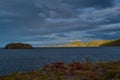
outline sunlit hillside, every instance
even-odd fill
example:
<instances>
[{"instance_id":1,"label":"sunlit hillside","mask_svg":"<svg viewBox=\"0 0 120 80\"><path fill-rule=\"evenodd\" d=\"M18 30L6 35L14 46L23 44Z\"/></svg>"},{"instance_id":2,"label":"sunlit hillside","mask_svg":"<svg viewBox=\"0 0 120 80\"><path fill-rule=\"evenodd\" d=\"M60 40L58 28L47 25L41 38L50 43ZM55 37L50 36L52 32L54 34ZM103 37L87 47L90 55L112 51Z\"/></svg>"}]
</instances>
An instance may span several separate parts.
<instances>
[{"instance_id":1,"label":"sunlit hillside","mask_svg":"<svg viewBox=\"0 0 120 80\"><path fill-rule=\"evenodd\" d=\"M120 46L120 39L116 39L118 40L96 40L88 42L82 42L78 41L72 42L68 44L65 44L53 46L54 47L93 47L106 46Z\"/></svg>"},{"instance_id":2,"label":"sunlit hillside","mask_svg":"<svg viewBox=\"0 0 120 80\"><path fill-rule=\"evenodd\" d=\"M103 44L100 46L120 46L120 39L116 39L118 40L113 40L109 42Z\"/></svg>"}]
</instances>

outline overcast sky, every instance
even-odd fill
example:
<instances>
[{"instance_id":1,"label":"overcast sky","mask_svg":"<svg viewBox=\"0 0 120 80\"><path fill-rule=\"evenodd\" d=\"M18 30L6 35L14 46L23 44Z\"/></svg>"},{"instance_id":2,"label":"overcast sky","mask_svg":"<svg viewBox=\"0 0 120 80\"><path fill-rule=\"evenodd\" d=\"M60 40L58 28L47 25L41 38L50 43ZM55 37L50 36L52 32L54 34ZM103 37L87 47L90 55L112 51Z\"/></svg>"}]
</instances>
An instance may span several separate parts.
<instances>
[{"instance_id":1,"label":"overcast sky","mask_svg":"<svg viewBox=\"0 0 120 80\"><path fill-rule=\"evenodd\" d=\"M81 41L89 41L93 40L110 39L115 39L120 37L120 0L0 0L0 47L3 47L5 44L13 42L18 42L29 43L33 45L34 46L46 46L51 45L68 43L74 41L80 40Z\"/></svg>"}]
</instances>

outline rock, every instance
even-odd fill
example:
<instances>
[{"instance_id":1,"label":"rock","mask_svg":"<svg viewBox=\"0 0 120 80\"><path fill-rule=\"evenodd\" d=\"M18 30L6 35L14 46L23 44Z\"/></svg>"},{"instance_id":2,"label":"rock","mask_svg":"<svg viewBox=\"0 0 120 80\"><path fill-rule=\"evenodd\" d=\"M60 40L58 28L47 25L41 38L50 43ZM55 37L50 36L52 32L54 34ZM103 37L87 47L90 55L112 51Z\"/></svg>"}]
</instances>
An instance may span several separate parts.
<instances>
[{"instance_id":1,"label":"rock","mask_svg":"<svg viewBox=\"0 0 120 80\"><path fill-rule=\"evenodd\" d=\"M32 49L33 47L29 44L17 43L9 43L11 44L7 44L5 47L5 49Z\"/></svg>"}]
</instances>

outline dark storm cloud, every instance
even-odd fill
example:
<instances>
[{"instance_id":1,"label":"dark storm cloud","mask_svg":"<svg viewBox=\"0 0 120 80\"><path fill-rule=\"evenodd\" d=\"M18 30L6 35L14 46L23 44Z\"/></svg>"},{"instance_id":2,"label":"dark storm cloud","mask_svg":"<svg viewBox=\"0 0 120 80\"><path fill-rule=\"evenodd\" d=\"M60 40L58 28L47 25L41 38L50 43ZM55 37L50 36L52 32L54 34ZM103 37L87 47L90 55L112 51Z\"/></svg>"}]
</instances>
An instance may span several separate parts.
<instances>
[{"instance_id":1,"label":"dark storm cloud","mask_svg":"<svg viewBox=\"0 0 120 80\"><path fill-rule=\"evenodd\" d=\"M105 39L112 39L119 38L120 37L119 33L120 35L120 25L118 24L119 25L115 24L117 25L113 25L109 27L107 26L102 26L105 28L98 30L100 29L93 31L89 31L86 33L92 35L90 36L85 36L88 37L92 38Z\"/></svg>"},{"instance_id":2,"label":"dark storm cloud","mask_svg":"<svg viewBox=\"0 0 120 80\"><path fill-rule=\"evenodd\" d=\"M112 29L103 30L101 31L113 32L111 31L118 32L120 31L120 26Z\"/></svg>"},{"instance_id":3,"label":"dark storm cloud","mask_svg":"<svg viewBox=\"0 0 120 80\"><path fill-rule=\"evenodd\" d=\"M96 39L105 40L110 40L119 38L119 36L120 32L119 34L112 35L106 34L98 34L91 36L85 36L85 37L94 39L98 40Z\"/></svg>"},{"instance_id":4,"label":"dark storm cloud","mask_svg":"<svg viewBox=\"0 0 120 80\"><path fill-rule=\"evenodd\" d=\"M65 34L61 33L63 34L58 34L55 36L62 37L68 37L70 36Z\"/></svg>"},{"instance_id":5,"label":"dark storm cloud","mask_svg":"<svg viewBox=\"0 0 120 80\"><path fill-rule=\"evenodd\" d=\"M1 0L0 3L0 18L1 20L5 19L7 21L11 21L11 22L7 24L11 25L15 25L12 27L16 26L21 25L21 27L27 24L27 23L37 20L35 21L40 20L41 20L41 16L39 19L37 14L39 11L40 10L36 7L35 6L35 1L33 0ZM27 27L29 27L28 25Z\"/></svg>"},{"instance_id":6,"label":"dark storm cloud","mask_svg":"<svg viewBox=\"0 0 120 80\"><path fill-rule=\"evenodd\" d=\"M99 30L95 30L97 31L89 32L95 34L96 33L97 34L101 34L114 32L119 32L120 30L120 26L119 28L111 29Z\"/></svg>"},{"instance_id":7,"label":"dark storm cloud","mask_svg":"<svg viewBox=\"0 0 120 80\"><path fill-rule=\"evenodd\" d=\"M43 17L43 15L48 17L57 18L55 17L60 18L62 17L67 18L74 17L78 17L78 13L79 14L76 10L80 8L80 9L83 8L89 8L93 7L94 8L99 8L97 7L101 8L114 6L113 5L113 1L115 0L73 0L75 1L71 0L55 0L49 1L51 0L47 0L41 1L43 0L38 0L38 4L37 2L36 6L39 7L40 11L40 16L42 15Z\"/></svg>"},{"instance_id":8,"label":"dark storm cloud","mask_svg":"<svg viewBox=\"0 0 120 80\"><path fill-rule=\"evenodd\" d=\"M55 40L59 41L55 43L60 43L60 38L64 38L67 37L67 39L62 39L66 41L62 41L62 42L66 42L68 39L72 39L80 39L77 34L76 38L75 35L71 36L67 36L66 33L71 32L77 32L78 30L78 34L83 34L84 36L90 34L95 36L91 36L91 38L99 35L102 36L97 38L104 38L105 35L107 35L109 34L104 34L104 35L100 34L106 32L109 33L111 32L111 34L115 32L119 32L119 28L118 31L117 31L115 26L111 29L102 27L100 26L108 25L108 27L114 24L119 24L120 22L120 1L118 0L0 0L0 38L3 43L5 43L13 40L16 41L27 41L28 39L32 41L39 40L44 42L42 43L48 42L47 44L51 43L47 41L49 40L54 42L50 44L54 44ZM82 31L89 32L91 29L93 32L92 34L91 32L86 34L84 33L82 33ZM49 37L42 37L43 35L47 35ZM114 35L118 37L119 36L117 33ZM19 38L15 39L14 36L16 37L17 36ZM36 38L36 35L41 37ZM111 38L110 34L108 37ZM56 32L58 34L55 36ZM71 35L75 33L70 33ZM101 33L98 33L98 31L101 32Z\"/></svg>"},{"instance_id":9,"label":"dark storm cloud","mask_svg":"<svg viewBox=\"0 0 120 80\"><path fill-rule=\"evenodd\" d=\"M99 39L103 40L101 39L106 40L116 39L120 37L120 34L119 36L120 32L112 32L110 33L103 33L105 34L101 33L96 33L91 35L93 36L83 36L87 38L98 39Z\"/></svg>"},{"instance_id":10,"label":"dark storm cloud","mask_svg":"<svg viewBox=\"0 0 120 80\"><path fill-rule=\"evenodd\" d=\"M102 8L109 7L113 5L113 0L64 0L64 2L66 2L77 7L87 8L90 7Z\"/></svg>"},{"instance_id":11,"label":"dark storm cloud","mask_svg":"<svg viewBox=\"0 0 120 80\"><path fill-rule=\"evenodd\" d=\"M111 24L112 23L120 23L120 14L116 16L111 17L113 18L109 17L105 20L108 20L110 22L107 22Z\"/></svg>"}]
</instances>

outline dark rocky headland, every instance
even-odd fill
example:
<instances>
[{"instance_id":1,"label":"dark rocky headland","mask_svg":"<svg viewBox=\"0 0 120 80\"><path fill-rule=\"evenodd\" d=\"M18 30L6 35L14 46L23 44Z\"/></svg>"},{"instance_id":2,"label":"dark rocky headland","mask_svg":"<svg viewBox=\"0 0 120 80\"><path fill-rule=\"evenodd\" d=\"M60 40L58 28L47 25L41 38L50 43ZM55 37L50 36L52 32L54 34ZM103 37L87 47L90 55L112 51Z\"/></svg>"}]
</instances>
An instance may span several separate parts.
<instances>
[{"instance_id":1,"label":"dark rocky headland","mask_svg":"<svg viewBox=\"0 0 120 80\"><path fill-rule=\"evenodd\" d=\"M5 49L32 49L33 48L32 45L28 44L18 43L9 43L11 44L7 44L5 47Z\"/></svg>"}]
</instances>

